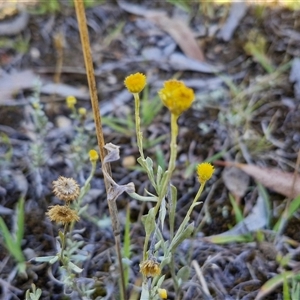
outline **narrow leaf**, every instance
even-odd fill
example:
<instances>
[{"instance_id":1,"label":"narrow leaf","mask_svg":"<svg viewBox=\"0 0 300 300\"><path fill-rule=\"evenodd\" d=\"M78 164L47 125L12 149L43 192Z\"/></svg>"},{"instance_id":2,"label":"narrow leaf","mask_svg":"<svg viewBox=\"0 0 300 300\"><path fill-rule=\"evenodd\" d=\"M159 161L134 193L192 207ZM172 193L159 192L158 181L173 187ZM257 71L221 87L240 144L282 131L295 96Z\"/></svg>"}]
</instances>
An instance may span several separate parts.
<instances>
[{"instance_id":1,"label":"narrow leaf","mask_svg":"<svg viewBox=\"0 0 300 300\"><path fill-rule=\"evenodd\" d=\"M157 197L153 196L149 197L145 196L142 196L136 193L129 193L129 196L133 198L134 199L145 202L151 201L152 202L157 202Z\"/></svg>"},{"instance_id":2,"label":"narrow leaf","mask_svg":"<svg viewBox=\"0 0 300 300\"><path fill-rule=\"evenodd\" d=\"M295 212L299 209L300 205L300 195L294 199L291 203L288 209L287 213L284 211L281 216L280 218L275 225L273 229L277 232L284 224L284 223L288 221Z\"/></svg>"},{"instance_id":3,"label":"narrow leaf","mask_svg":"<svg viewBox=\"0 0 300 300\"><path fill-rule=\"evenodd\" d=\"M172 239L174 235L175 217L177 202L177 190L175 186L171 185L170 188L170 193L171 195L169 203L169 215L170 233L170 238Z\"/></svg>"},{"instance_id":4,"label":"narrow leaf","mask_svg":"<svg viewBox=\"0 0 300 300\"><path fill-rule=\"evenodd\" d=\"M148 236L154 231L155 227L155 213L154 208L151 208L148 213L148 214L142 217L142 221L144 225L146 233Z\"/></svg>"},{"instance_id":5,"label":"narrow leaf","mask_svg":"<svg viewBox=\"0 0 300 300\"><path fill-rule=\"evenodd\" d=\"M165 198L163 198L161 204L159 212L159 216L161 224L161 229L163 230L166 214L166 203Z\"/></svg>"},{"instance_id":6,"label":"narrow leaf","mask_svg":"<svg viewBox=\"0 0 300 300\"><path fill-rule=\"evenodd\" d=\"M217 244L223 244L235 242L249 242L249 236L247 235L227 235L229 236L223 235L214 235L216 236L212 236L204 238L207 241Z\"/></svg>"},{"instance_id":7,"label":"narrow leaf","mask_svg":"<svg viewBox=\"0 0 300 300\"><path fill-rule=\"evenodd\" d=\"M180 268L177 274L177 278L179 278L184 282L188 280L189 278L190 273L191 269L190 266L182 266L184 267Z\"/></svg>"},{"instance_id":8,"label":"narrow leaf","mask_svg":"<svg viewBox=\"0 0 300 300\"><path fill-rule=\"evenodd\" d=\"M21 250L21 244L24 234L24 198L20 198L18 202L17 209L16 218L17 216L17 220L16 237L16 243Z\"/></svg>"},{"instance_id":9,"label":"narrow leaf","mask_svg":"<svg viewBox=\"0 0 300 300\"><path fill-rule=\"evenodd\" d=\"M75 273L80 273L84 270L80 268L73 263L72 262L68 262L68 267L72 269Z\"/></svg>"},{"instance_id":10,"label":"narrow leaf","mask_svg":"<svg viewBox=\"0 0 300 300\"><path fill-rule=\"evenodd\" d=\"M279 286L283 284L284 279L289 279L295 276L296 275L294 272L290 271L286 271L273 277L264 284L261 288L255 299L256 300L260 300L265 299L266 296L273 291Z\"/></svg>"},{"instance_id":11,"label":"narrow leaf","mask_svg":"<svg viewBox=\"0 0 300 300\"><path fill-rule=\"evenodd\" d=\"M16 261L20 263L25 261L25 259L22 252L20 248L16 243L8 229L3 219L0 216L0 229L2 233L4 240L5 245L10 254L13 256Z\"/></svg>"},{"instance_id":12,"label":"narrow leaf","mask_svg":"<svg viewBox=\"0 0 300 300\"><path fill-rule=\"evenodd\" d=\"M54 258L58 256L44 256L42 257L38 257L34 258L34 261L39 262L49 262Z\"/></svg>"},{"instance_id":13,"label":"narrow leaf","mask_svg":"<svg viewBox=\"0 0 300 300\"><path fill-rule=\"evenodd\" d=\"M163 171L160 165L159 165L157 169L156 182L159 187L160 183L162 177Z\"/></svg>"},{"instance_id":14,"label":"narrow leaf","mask_svg":"<svg viewBox=\"0 0 300 300\"><path fill-rule=\"evenodd\" d=\"M236 202L234 198L230 193L229 195L229 199L233 208L235 216L236 222L237 223L241 222L244 219L243 214L240 208Z\"/></svg>"},{"instance_id":15,"label":"narrow leaf","mask_svg":"<svg viewBox=\"0 0 300 300\"><path fill-rule=\"evenodd\" d=\"M176 249L180 244L182 242L186 239L189 238L194 230L194 222L193 222L190 224L182 231L177 235L175 237L172 241L170 245L170 250L171 252L176 250Z\"/></svg>"}]
</instances>

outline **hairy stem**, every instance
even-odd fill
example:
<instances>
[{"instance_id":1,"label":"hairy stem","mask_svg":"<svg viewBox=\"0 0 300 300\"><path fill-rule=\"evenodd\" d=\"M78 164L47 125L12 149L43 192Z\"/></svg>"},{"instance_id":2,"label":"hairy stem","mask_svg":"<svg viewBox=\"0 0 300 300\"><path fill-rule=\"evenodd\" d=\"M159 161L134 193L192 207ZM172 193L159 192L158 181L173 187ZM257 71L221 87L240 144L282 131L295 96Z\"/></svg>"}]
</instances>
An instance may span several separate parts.
<instances>
[{"instance_id":1,"label":"hairy stem","mask_svg":"<svg viewBox=\"0 0 300 300\"><path fill-rule=\"evenodd\" d=\"M177 153L177 146L178 126L177 122L178 118L178 115L171 114L171 133L170 152L170 156L168 168L167 173L167 177L163 185L160 190L160 194L158 198L158 201L155 207L155 216L159 210L162 200L166 195L167 193L168 186L170 182L173 172L175 168Z\"/></svg>"},{"instance_id":2,"label":"hairy stem","mask_svg":"<svg viewBox=\"0 0 300 300\"><path fill-rule=\"evenodd\" d=\"M140 107L140 100L138 92L133 94L135 101L135 121L136 127L137 143L140 155L143 160L145 160L144 154L143 151L143 136L141 131L140 118L140 113L139 115Z\"/></svg>"},{"instance_id":3,"label":"hairy stem","mask_svg":"<svg viewBox=\"0 0 300 300\"><path fill-rule=\"evenodd\" d=\"M166 196L168 187L175 167L177 155L177 146L178 126L177 122L178 118L178 115L171 114L171 132L170 153L170 158L168 168L167 172L166 170L167 177L163 185L160 189L160 192L158 196L158 200L155 207L154 208L154 215L156 216L160 208L162 200ZM145 259L149 241L150 236L146 237L144 244L143 258Z\"/></svg>"},{"instance_id":4,"label":"hairy stem","mask_svg":"<svg viewBox=\"0 0 300 300\"><path fill-rule=\"evenodd\" d=\"M60 256L62 263L64 260L64 256L63 258L65 248L66 246L66 238L68 230L68 228L69 224L67 223L64 225L63 238L61 242L62 243L61 247L61 251Z\"/></svg>"}]
</instances>

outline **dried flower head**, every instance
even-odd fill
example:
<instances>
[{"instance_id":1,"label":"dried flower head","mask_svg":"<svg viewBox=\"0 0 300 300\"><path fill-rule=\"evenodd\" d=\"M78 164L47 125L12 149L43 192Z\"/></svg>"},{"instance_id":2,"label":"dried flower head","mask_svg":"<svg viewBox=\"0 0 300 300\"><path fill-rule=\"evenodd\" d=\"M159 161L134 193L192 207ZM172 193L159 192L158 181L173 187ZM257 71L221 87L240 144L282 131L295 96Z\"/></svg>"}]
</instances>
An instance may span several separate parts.
<instances>
[{"instance_id":1,"label":"dried flower head","mask_svg":"<svg viewBox=\"0 0 300 300\"><path fill-rule=\"evenodd\" d=\"M165 299L167 299L167 290L165 289L160 289L159 287L158 291L158 295L159 293L160 298Z\"/></svg>"},{"instance_id":2,"label":"dried flower head","mask_svg":"<svg viewBox=\"0 0 300 300\"><path fill-rule=\"evenodd\" d=\"M171 113L177 116L178 116L190 107L195 98L193 90L185 86L186 85L182 82L177 80L169 80L164 83L164 87L158 93L164 105L169 109Z\"/></svg>"},{"instance_id":3,"label":"dried flower head","mask_svg":"<svg viewBox=\"0 0 300 300\"><path fill-rule=\"evenodd\" d=\"M125 78L124 83L129 92L134 94L135 93L140 93L144 88L146 84L146 77L144 74L140 73L136 73L130 75Z\"/></svg>"},{"instance_id":4,"label":"dried flower head","mask_svg":"<svg viewBox=\"0 0 300 300\"><path fill-rule=\"evenodd\" d=\"M57 223L61 223L63 224L70 223L74 221L79 221L80 219L76 211L66 206L54 205L56 206L50 206L48 212L46 213L51 221L53 221Z\"/></svg>"},{"instance_id":5,"label":"dried flower head","mask_svg":"<svg viewBox=\"0 0 300 300\"><path fill-rule=\"evenodd\" d=\"M89 151L89 155L91 163L92 162L96 162L98 160L99 156L96 150L93 149Z\"/></svg>"},{"instance_id":6,"label":"dried flower head","mask_svg":"<svg viewBox=\"0 0 300 300\"><path fill-rule=\"evenodd\" d=\"M55 181L53 181L53 191L54 193L58 198L67 202L73 201L73 200L77 199L80 193L80 188L76 181L72 178L68 178L61 176Z\"/></svg>"},{"instance_id":7,"label":"dried flower head","mask_svg":"<svg viewBox=\"0 0 300 300\"><path fill-rule=\"evenodd\" d=\"M73 109L76 103L77 103L77 99L73 96L68 96L66 99L66 101L68 108Z\"/></svg>"},{"instance_id":8,"label":"dried flower head","mask_svg":"<svg viewBox=\"0 0 300 300\"><path fill-rule=\"evenodd\" d=\"M199 182L202 184L209 180L212 176L214 172L214 166L213 166L209 163L202 163L197 166L197 173Z\"/></svg>"},{"instance_id":9,"label":"dried flower head","mask_svg":"<svg viewBox=\"0 0 300 300\"><path fill-rule=\"evenodd\" d=\"M148 259L140 264L140 271L144 276L149 277L154 277L160 275L161 271L159 263L152 259Z\"/></svg>"}]
</instances>

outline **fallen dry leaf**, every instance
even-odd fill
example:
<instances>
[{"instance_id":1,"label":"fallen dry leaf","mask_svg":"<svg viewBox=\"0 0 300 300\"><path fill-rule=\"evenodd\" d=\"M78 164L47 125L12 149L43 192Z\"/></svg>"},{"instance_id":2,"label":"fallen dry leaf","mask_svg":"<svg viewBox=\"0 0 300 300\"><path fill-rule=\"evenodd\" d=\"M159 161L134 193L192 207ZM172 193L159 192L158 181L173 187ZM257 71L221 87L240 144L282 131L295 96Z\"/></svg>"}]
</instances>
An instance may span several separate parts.
<instances>
[{"instance_id":1,"label":"fallen dry leaf","mask_svg":"<svg viewBox=\"0 0 300 300\"><path fill-rule=\"evenodd\" d=\"M246 14L247 10L247 5L243 2L234 2L233 4L232 2L230 13L225 23L220 31L218 35L218 37L225 41L229 41L232 37L237 27L239 26L240 22Z\"/></svg>"},{"instance_id":2,"label":"fallen dry leaf","mask_svg":"<svg viewBox=\"0 0 300 300\"><path fill-rule=\"evenodd\" d=\"M175 19L170 18L165 12L156 10L150 10L139 5L129 3L122 1L118 1L119 6L126 11L133 14L137 15L142 16L156 24L160 28L168 33L175 41L187 57L194 59L198 61L204 61L205 59L203 53L198 44L191 29L189 27L184 21L177 18Z\"/></svg>"},{"instance_id":3,"label":"fallen dry leaf","mask_svg":"<svg viewBox=\"0 0 300 300\"><path fill-rule=\"evenodd\" d=\"M72 95L77 98L82 99L89 99L89 93L87 88L78 88L67 84L59 83L48 82L34 73L32 70L25 70L7 74L3 74L0 78L0 92L1 90L0 99L0 105L7 105L7 103L13 104L14 95L22 90L30 89L34 89L37 85L37 83L41 82L40 92L47 94L56 94L60 96L65 97Z\"/></svg>"},{"instance_id":4,"label":"fallen dry leaf","mask_svg":"<svg viewBox=\"0 0 300 300\"><path fill-rule=\"evenodd\" d=\"M9 36L16 35L23 31L26 28L29 21L29 15L24 9L23 11L20 11L20 12L17 16L13 16L12 20L11 21L8 17L8 20L3 20L0 24L0 36Z\"/></svg>"},{"instance_id":5,"label":"fallen dry leaf","mask_svg":"<svg viewBox=\"0 0 300 300\"><path fill-rule=\"evenodd\" d=\"M198 61L204 61L205 59L203 54L195 38L193 33L186 23L179 19L173 19L167 16L166 14L156 13L152 11L146 15L146 18L153 22L163 30L167 32L175 41L187 57L194 59Z\"/></svg>"},{"instance_id":6,"label":"fallen dry leaf","mask_svg":"<svg viewBox=\"0 0 300 300\"><path fill-rule=\"evenodd\" d=\"M262 196L257 197L257 201L250 214L232 228L229 230L220 234L207 237L205 237L205 240L215 243L216 242L217 244L220 237L229 236L235 236L247 234L250 232L254 232L265 227L267 225L268 219L268 211L264 200Z\"/></svg>"},{"instance_id":7,"label":"fallen dry leaf","mask_svg":"<svg viewBox=\"0 0 300 300\"><path fill-rule=\"evenodd\" d=\"M300 71L299 73L300 65L300 59L298 58L294 58L292 65L292 66L289 79L290 81L290 82L294 83L294 94L297 100L300 100Z\"/></svg>"},{"instance_id":8,"label":"fallen dry leaf","mask_svg":"<svg viewBox=\"0 0 300 300\"><path fill-rule=\"evenodd\" d=\"M240 169L235 167L226 167L223 172L222 175L223 180L225 185L230 192L236 197L240 198L244 196L248 188L250 179L249 175L244 172Z\"/></svg>"},{"instance_id":9,"label":"fallen dry leaf","mask_svg":"<svg viewBox=\"0 0 300 300\"><path fill-rule=\"evenodd\" d=\"M177 71L178 70L184 71L187 70L198 72L207 73L213 73L220 72L222 68L217 68L213 66L212 65L202 61L198 61L194 59L190 58L189 58L185 55L178 53L174 52L176 53L171 54L168 59L168 62L172 69Z\"/></svg>"},{"instance_id":10,"label":"fallen dry leaf","mask_svg":"<svg viewBox=\"0 0 300 300\"><path fill-rule=\"evenodd\" d=\"M240 169L261 183L266 187L271 189L285 196L290 198L294 198L300 194L300 177L297 173L294 186L293 187L294 179L294 173L284 172L278 169L272 168L263 168L253 165L243 164L239 163L231 162L216 161L215 164L229 167L230 166L234 166Z\"/></svg>"},{"instance_id":11,"label":"fallen dry leaf","mask_svg":"<svg viewBox=\"0 0 300 300\"><path fill-rule=\"evenodd\" d=\"M68 97L66 96L72 95L77 98L87 100L89 99L89 92L87 88L78 88L67 84L61 83L45 82L41 87L40 89L41 93L48 94L55 94L64 97Z\"/></svg>"},{"instance_id":12,"label":"fallen dry leaf","mask_svg":"<svg viewBox=\"0 0 300 300\"><path fill-rule=\"evenodd\" d=\"M13 99L14 94L19 92L20 90L33 88L38 78L31 70L23 70L25 71L20 71L10 74L4 74L4 75L0 77L0 88L1 92L0 97L0 104L5 104L6 101L9 100Z\"/></svg>"}]
</instances>

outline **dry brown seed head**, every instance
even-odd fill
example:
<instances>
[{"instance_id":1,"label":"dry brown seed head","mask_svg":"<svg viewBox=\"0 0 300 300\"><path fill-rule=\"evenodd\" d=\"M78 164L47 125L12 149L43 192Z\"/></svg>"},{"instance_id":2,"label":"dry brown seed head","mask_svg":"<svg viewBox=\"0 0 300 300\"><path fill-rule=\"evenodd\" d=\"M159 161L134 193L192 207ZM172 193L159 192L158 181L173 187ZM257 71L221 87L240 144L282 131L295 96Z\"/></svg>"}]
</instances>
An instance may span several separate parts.
<instances>
[{"instance_id":1,"label":"dry brown seed head","mask_svg":"<svg viewBox=\"0 0 300 300\"><path fill-rule=\"evenodd\" d=\"M78 198L80 192L80 188L76 181L72 178L68 178L61 176L55 181L53 181L53 191L55 195L56 196L60 199L65 201L68 202L72 201Z\"/></svg>"},{"instance_id":2,"label":"dry brown seed head","mask_svg":"<svg viewBox=\"0 0 300 300\"><path fill-rule=\"evenodd\" d=\"M79 221L80 219L76 211L66 206L54 205L56 206L50 206L48 212L46 213L51 221L53 221L57 223L61 223L63 224L70 223L74 221Z\"/></svg>"},{"instance_id":3,"label":"dry brown seed head","mask_svg":"<svg viewBox=\"0 0 300 300\"><path fill-rule=\"evenodd\" d=\"M149 277L154 277L160 275L161 271L159 263L152 259L148 259L140 264L140 271L144 276Z\"/></svg>"}]
</instances>

